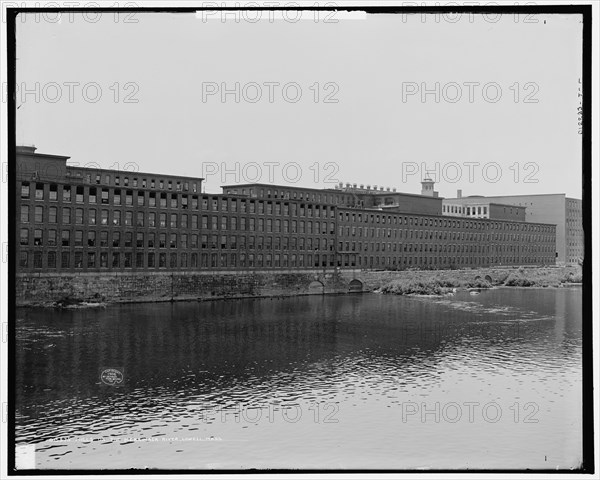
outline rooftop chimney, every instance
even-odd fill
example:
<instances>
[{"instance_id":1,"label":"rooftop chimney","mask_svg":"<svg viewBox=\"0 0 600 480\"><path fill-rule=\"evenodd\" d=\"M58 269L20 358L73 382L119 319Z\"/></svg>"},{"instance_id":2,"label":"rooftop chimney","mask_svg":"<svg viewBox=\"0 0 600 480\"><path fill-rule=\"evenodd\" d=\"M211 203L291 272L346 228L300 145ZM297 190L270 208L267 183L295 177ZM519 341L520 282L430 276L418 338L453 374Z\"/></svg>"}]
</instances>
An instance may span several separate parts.
<instances>
[{"instance_id":1,"label":"rooftop chimney","mask_svg":"<svg viewBox=\"0 0 600 480\"><path fill-rule=\"evenodd\" d=\"M463 190L459 189L457 191L457 198L462 198L462 191Z\"/></svg>"}]
</instances>

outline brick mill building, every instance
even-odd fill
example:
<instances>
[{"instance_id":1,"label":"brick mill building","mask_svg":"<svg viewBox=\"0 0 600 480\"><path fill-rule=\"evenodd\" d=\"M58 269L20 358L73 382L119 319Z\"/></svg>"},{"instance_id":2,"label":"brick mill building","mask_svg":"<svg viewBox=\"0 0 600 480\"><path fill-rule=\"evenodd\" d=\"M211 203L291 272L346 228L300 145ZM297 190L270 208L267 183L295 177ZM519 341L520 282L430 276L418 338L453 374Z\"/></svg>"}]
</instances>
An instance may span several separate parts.
<instances>
[{"instance_id":1,"label":"brick mill building","mask_svg":"<svg viewBox=\"0 0 600 480\"><path fill-rule=\"evenodd\" d=\"M397 269L420 268L444 269L504 265L553 265L556 257L556 224L527 221L518 215L513 218L478 218L443 212L443 200L431 191L416 195L348 185L329 189L315 189L259 184L223 186L223 194L202 194L202 178L66 166L69 157L36 153L35 147L17 147L16 232L17 273L23 275L53 272L76 274L82 272L225 271L328 269Z\"/></svg>"}]
</instances>

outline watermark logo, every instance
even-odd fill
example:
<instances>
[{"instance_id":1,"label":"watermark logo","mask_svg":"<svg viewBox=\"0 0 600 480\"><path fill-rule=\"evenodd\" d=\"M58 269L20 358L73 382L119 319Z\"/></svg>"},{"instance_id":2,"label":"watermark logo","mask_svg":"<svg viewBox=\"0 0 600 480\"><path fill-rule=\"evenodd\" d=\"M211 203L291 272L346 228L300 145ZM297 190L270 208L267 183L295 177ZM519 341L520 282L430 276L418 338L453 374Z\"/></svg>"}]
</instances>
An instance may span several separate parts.
<instances>
[{"instance_id":1,"label":"watermark logo","mask_svg":"<svg viewBox=\"0 0 600 480\"><path fill-rule=\"evenodd\" d=\"M119 11L120 8L139 8L138 4L134 2L118 2L111 1L110 3L100 2L57 1L43 2L20 1L22 2L3 2L2 22L6 24L6 9L11 8L34 8L40 10L29 12L19 12L16 19L16 23L74 23L82 20L88 23L97 23L103 19L109 19L115 23L121 23L125 24L138 23L137 12L133 12ZM110 12L103 12L95 10L102 7L108 7L116 9ZM46 11L46 9L57 9L52 11Z\"/></svg>"},{"instance_id":2,"label":"watermark logo","mask_svg":"<svg viewBox=\"0 0 600 480\"><path fill-rule=\"evenodd\" d=\"M474 423L482 420L487 423L498 423L503 417L512 418L513 423L540 423L536 416L541 408L534 402L527 402L523 404L517 402L505 407L494 401L483 403L471 401L467 402L436 402L430 405L425 402L418 403L412 402L404 402L400 405L402 414L402 422L439 423L456 423L461 422Z\"/></svg>"},{"instance_id":3,"label":"watermark logo","mask_svg":"<svg viewBox=\"0 0 600 480\"><path fill-rule=\"evenodd\" d=\"M15 85L15 98L20 104L33 103L71 103L82 102L94 104L102 100L117 103L139 103L138 95L140 88L136 82L115 82L103 86L99 83L94 81L86 82L67 81L59 83L52 81L43 83L39 82L22 82ZM8 84L2 83L2 102L6 103L8 96Z\"/></svg>"},{"instance_id":4,"label":"watermark logo","mask_svg":"<svg viewBox=\"0 0 600 480\"><path fill-rule=\"evenodd\" d=\"M334 162L327 162L323 164L316 162L304 168L298 162L259 162L233 162L232 164L212 162L202 162L201 167L201 176L208 183L211 177L216 178L222 184L265 183L276 184L281 181L294 184L307 179L315 183L339 184L336 176L339 171L339 165Z\"/></svg>"},{"instance_id":5,"label":"watermark logo","mask_svg":"<svg viewBox=\"0 0 600 480\"><path fill-rule=\"evenodd\" d=\"M538 94L540 90L539 84L529 81L522 83L517 81L503 87L500 83L494 81L488 82L466 81L460 82L452 81L444 83L438 82L433 83L409 81L402 83L402 102L439 103L471 103L482 102L494 104L500 102L503 97L516 103L539 104Z\"/></svg>"},{"instance_id":6,"label":"watermark logo","mask_svg":"<svg viewBox=\"0 0 600 480\"><path fill-rule=\"evenodd\" d=\"M337 95L340 89L339 85L335 82L316 82L303 86L299 83L294 81L283 83L275 81L268 81L260 83L254 81L245 83L235 82L231 85L224 82L219 83L211 81L201 83L202 103L262 103L284 102L292 104L299 103L302 99L316 103L339 103Z\"/></svg>"},{"instance_id":7,"label":"watermark logo","mask_svg":"<svg viewBox=\"0 0 600 480\"><path fill-rule=\"evenodd\" d=\"M124 383L124 369L121 367L116 368L112 367L102 369L100 373L100 378L101 382L105 385L112 386L122 386Z\"/></svg>"}]
</instances>

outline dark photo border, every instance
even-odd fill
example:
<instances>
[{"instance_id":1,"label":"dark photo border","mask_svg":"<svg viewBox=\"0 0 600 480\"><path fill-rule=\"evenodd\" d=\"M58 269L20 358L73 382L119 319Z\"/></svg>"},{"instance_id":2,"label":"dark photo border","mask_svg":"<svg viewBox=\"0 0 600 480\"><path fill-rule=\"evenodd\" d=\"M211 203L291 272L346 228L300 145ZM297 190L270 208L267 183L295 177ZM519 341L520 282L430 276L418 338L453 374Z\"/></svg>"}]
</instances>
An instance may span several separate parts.
<instances>
[{"instance_id":1,"label":"dark photo border","mask_svg":"<svg viewBox=\"0 0 600 480\"><path fill-rule=\"evenodd\" d=\"M204 10L240 10L234 7L221 8L185 7L100 8L94 9L72 8L7 8L7 55L8 173L8 350L8 414L7 433L8 441L6 445L8 475L45 475L87 475L142 474L146 475L167 474L230 474L251 473L280 474L339 473L348 474L371 473L546 473L594 473L594 432L592 296L592 80L592 5L555 5L447 7L396 7L364 6L352 7L339 6L322 8L308 7L292 7L291 10L312 11L316 10L362 12L369 14L409 14L428 13L451 14L455 13L490 14L580 14L583 20L582 71L582 116L583 120L582 145L582 190L584 245L583 279L582 360L583 388L582 461L578 468L557 470L551 468L538 470L512 469L509 464L503 469L452 470L448 469L424 470L351 469L347 470L294 470L290 469L264 470L172 470L154 469L150 470L126 469L86 470L15 470L16 366L16 273L17 260L15 256L16 222L16 96L16 25L18 15L24 13L94 12L191 13ZM244 10L273 11L286 9L281 7L242 8Z\"/></svg>"}]
</instances>

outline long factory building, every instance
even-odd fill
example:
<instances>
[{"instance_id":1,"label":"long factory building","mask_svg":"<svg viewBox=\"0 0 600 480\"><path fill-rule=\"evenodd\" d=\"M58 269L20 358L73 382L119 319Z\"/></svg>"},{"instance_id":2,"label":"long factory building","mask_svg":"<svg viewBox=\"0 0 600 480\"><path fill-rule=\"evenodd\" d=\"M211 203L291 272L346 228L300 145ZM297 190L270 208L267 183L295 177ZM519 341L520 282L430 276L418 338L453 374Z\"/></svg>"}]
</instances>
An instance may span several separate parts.
<instances>
[{"instance_id":1,"label":"long factory building","mask_svg":"<svg viewBox=\"0 0 600 480\"><path fill-rule=\"evenodd\" d=\"M480 217L451 212L433 190L433 182L425 178L421 195L348 184L329 189L317 189L262 184L224 185L221 194L202 193L202 178L68 166L66 156L37 153L34 146L17 147L16 230L17 272L92 272L305 269L354 269L399 270L411 268L440 269L513 265L554 265L556 260L556 224L525 221L524 207L505 208L495 207Z\"/></svg>"}]
</instances>

